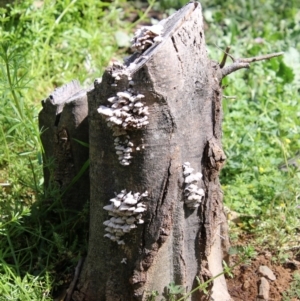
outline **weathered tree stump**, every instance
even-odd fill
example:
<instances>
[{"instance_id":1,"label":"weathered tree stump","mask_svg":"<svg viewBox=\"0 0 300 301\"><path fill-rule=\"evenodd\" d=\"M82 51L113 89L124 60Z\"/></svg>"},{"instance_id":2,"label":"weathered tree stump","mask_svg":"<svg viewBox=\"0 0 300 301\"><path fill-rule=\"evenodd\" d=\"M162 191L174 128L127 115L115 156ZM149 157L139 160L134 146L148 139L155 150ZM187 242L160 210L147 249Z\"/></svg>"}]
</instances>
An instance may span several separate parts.
<instances>
[{"instance_id":1,"label":"weathered tree stump","mask_svg":"<svg viewBox=\"0 0 300 301\"><path fill-rule=\"evenodd\" d=\"M41 130L41 138L44 148L44 164L45 162L44 172L45 188L55 185L63 196L62 200L65 207L71 210L80 210L89 199L89 172L88 167L89 151L88 147L83 145L84 143L88 144L88 124L87 113L88 115L87 97L77 80L57 89L46 99L42 101L43 108L39 115L39 126Z\"/></svg>"},{"instance_id":2,"label":"weathered tree stump","mask_svg":"<svg viewBox=\"0 0 300 301\"><path fill-rule=\"evenodd\" d=\"M222 101L221 79L240 68L248 68L250 63L274 57L283 53L276 53L259 57L235 59L228 54L228 46L221 64L211 61L207 56L200 3L194 2L188 4L172 16L155 26L143 28L136 33L133 45L136 51L124 64L115 63L106 70L101 80L96 80L93 89L86 93L77 82L73 82L53 92L43 103L43 109L39 117L46 164L53 157L54 168L45 168L45 187L57 182L66 208L80 209L90 194L90 230L88 253L76 289L72 295L81 264L77 268L76 274L68 292L68 300L72 297L74 301L145 301L152 292L166 293L165 287L172 282L182 286L189 292L198 285L197 280L205 281L212 279L209 297L199 291L184 300L205 300L226 301L230 300L222 270L222 262L229 248L227 223L223 209L222 194L219 181L219 173L226 159L221 143ZM88 155L90 160L90 183L86 170ZM227 55L234 61L231 65L225 66ZM88 141L89 135L89 150L82 145Z\"/></svg>"},{"instance_id":3,"label":"weathered tree stump","mask_svg":"<svg viewBox=\"0 0 300 301\"><path fill-rule=\"evenodd\" d=\"M222 74L219 64L211 61L207 56L200 3L190 3L174 15L163 22L163 33L150 48L139 54L135 54L122 66L115 64L106 70L100 83L96 81L94 90L88 93L90 149L91 208L89 250L77 289L73 295L73 300L99 301L132 300L147 300L147 294L154 290L162 293L167 285L173 281L185 287L188 292L197 285L196 276L204 281L222 272L222 261L228 247L227 224L223 210L222 195L218 176L225 159L221 144L222 98L222 90L220 85ZM114 216L113 210L104 210L122 190L141 194L147 191L149 195L142 199L137 197L138 202L146 205L146 210L143 214L143 224L136 223L137 228L121 237L108 226L103 225L112 215L115 220L123 214L121 208ZM149 113L148 120L142 115L148 125L117 125L114 121L107 122L112 116L109 111L112 103L117 99L121 102L123 96L117 92L129 93L133 98L141 94L145 97L140 99L143 108L148 107ZM212 296L215 300L230 301L224 277L220 276L213 281ZM198 176L198 181L194 181L198 202L189 203L189 184L186 175ZM127 148L130 141L131 158L126 161L122 155L122 149L116 156L116 136ZM207 297L198 292L192 296L189 300L203 300ZM195 170L191 173L188 172L189 165ZM127 133L117 137L124 129ZM124 205L125 199L119 198ZM201 180L199 173L203 175Z\"/></svg>"}]
</instances>

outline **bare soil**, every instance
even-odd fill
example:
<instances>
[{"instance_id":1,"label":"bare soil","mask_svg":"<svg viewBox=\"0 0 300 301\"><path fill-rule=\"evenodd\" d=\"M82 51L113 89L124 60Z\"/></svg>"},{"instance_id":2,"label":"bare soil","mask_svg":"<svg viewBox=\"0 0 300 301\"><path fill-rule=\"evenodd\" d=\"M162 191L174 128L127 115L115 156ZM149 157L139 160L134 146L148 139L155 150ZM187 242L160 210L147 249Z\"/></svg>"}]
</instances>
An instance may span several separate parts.
<instances>
[{"instance_id":1,"label":"bare soil","mask_svg":"<svg viewBox=\"0 0 300 301\"><path fill-rule=\"evenodd\" d=\"M298 272L299 274L300 265L299 258L291 253L290 259L286 261L286 263L282 264L274 260L275 257L268 251L258 251L258 255L247 264L242 264L234 268L233 273L234 278L227 277L227 282L229 293L234 301L257 301L259 283L262 276L258 271L259 267L263 265L268 267L272 270L276 277L275 281L268 280L270 286L269 297L268 301L277 301L282 300L282 293L289 289L291 281L293 278L293 273ZM236 256L233 256L230 260L232 266L238 260ZM295 301L300 299L291 299L291 301Z\"/></svg>"}]
</instances>

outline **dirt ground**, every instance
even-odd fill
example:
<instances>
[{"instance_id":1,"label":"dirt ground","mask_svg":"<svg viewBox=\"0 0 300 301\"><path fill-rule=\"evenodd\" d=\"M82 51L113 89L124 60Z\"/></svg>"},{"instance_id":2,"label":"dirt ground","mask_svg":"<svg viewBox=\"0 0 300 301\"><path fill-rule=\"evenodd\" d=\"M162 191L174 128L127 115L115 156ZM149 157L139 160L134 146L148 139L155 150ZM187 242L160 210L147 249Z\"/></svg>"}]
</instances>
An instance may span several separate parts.
<instances>
[{"instance_id":1,"label":"dirt ground","mask_svg":"<svg viewBox=\"0 0 300 301\"><path fill-rule=\"evenodd\" d=\"M270 252L263 251L258 253L258 255L247 264L242 264L234 268L233 274L234 278L227 277L227 282L229 293L234 301L257 301L259 283L262 276L258 270L261 265L266 266L270 268L277 278L274 281L268 280L270 287L268 301L277 301L282 300L282 293L289 289L294 272L300 272L300 261L299 263L300 256L292 256L293 258L288 260L286 263L282 264L273 260ZM234 255L231 259L231 265L234 265L237 259ZM292 301L300 300L295 298L290 300Z\"/></svg>"}]
</instances>

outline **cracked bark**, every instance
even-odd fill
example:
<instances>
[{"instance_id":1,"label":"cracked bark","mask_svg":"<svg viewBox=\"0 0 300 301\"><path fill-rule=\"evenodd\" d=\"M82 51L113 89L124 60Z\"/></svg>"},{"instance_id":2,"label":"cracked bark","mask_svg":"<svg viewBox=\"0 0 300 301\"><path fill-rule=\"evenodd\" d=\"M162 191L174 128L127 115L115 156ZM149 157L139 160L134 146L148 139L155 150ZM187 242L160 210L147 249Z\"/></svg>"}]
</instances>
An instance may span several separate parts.
<instances>
[{"instance_id":1,"label":"cracked bark","mask_svg":"<svg viewBox=\"0 0 300 301\"><path fill-rule=\"evenodd\" d=\"M143 130L129 132L135 146L143 139L146 147L142 152L136 152L130 166L121 166L115 154L112 132L96 109L101 105L106 105L108 98L128 88L128 79L123 76L116 87L110 86L114 81L110 67L104 73L101 84L95 82L95 88L88 93L90 137L90 151L91 209L89 250L77 289L73 295L73 301L114 301L147 300L147 293L156 290L162 294L166 286L173 281L185 287L188 292L197 285L195 277L206 280L222 271L223 251L228 248L228 236L225 217L223 212L222 195L218 176L225 159L221 144L222 94L220 83L222 75L219 65L208 59L205 44L200 3L190 3L165 23L164 38L163 42L145 52L146 58L136 58L137 66L132 75L135 92L145 95L143 102L150 108L149 125ZM148 190L149 196L146 201L147 207L144 224L125 236L125 247L105 239L103 222L108 219L108 213L103 208L115 194L123 189L136 192ZM205 190L205 197L200 207L194 210L189 209L184 205L183 198L184 179L181 166L187 160L196 171L203 173L203 179L199 186ZM224 278L220 276L214 283L211 296L217 301L230 300ZM198 292L187 300L205 300L206 296ZM127 258L127 264L120 263L123 258Z\"/></svg>"}]
</instances>

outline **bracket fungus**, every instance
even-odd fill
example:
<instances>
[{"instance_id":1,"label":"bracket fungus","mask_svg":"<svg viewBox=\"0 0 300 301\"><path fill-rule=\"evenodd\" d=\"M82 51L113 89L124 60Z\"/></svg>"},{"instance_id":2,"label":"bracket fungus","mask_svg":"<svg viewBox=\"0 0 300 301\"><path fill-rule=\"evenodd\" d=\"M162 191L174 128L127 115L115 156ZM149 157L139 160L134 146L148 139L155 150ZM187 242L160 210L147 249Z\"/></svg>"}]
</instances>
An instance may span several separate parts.
<instances>
[{"instance_id":1,"label":"bracket fungus","mask_svg":"<svg viewBox=\"0 0 300 301\"><path fill-rule=\"evenodd\" d=\"M131 162L132 157L131 154L132 153L134 144L129 140L131 136L127 135L125 136L116 137L114 140L114 142L116 153L118 156L118 157L120 164L126 166L130 164Z\"/></svg>"},{"instance_id":2,"label":"bracket fungus","mask_svg":"<svg viewBox=\"0 0 300 301\"><path fill-rule=\"evenodd\" d=\"M139 29L136 31L132 40L132 46L131 48L135 51L139 52L143 52L144 51L155 43L159 43L163 40L162 36L163 30L163 26L159 24L155 24L157 25L149 26L144 26Z\"/></svg>"},{"instance_id":3,"label":"bracket fungus","mask_svg":"<svg viewBox=\"0 0 300 301\"><path fill-rule=\"evenodd\" d=\"M130 164L132 158L131 154L133 150L133 143L129 140L130 138L126 130L139 129L143 128L149 123L148 118L149 113L148 110L148 106L145 106L141 101L145 96L141 94L134 94L132 90L130 89L123 92L118 92L116 96L108 98L108 102L112 105L108 106L101 105L98 109L98 112L105 118L108 126L112 128L113 132L113 136L118 137L114 139L115 150L121 165L126 166Z\"/></svg>"},{"instance_id":4,"label":"bracket fungus","mask_svg":"<svg viewBox=\"0 0 300 301\"><path fill-rule=\"evenodd\" d=\"M118 194L114 198L110 199L111 204L104 206L103 209L107 210L111 218L102 223L106 226L105 230L107 233L103 236L109 239L116 242L120 245L126 244L122 238L124 234L129 232L133 229L137 228L137 224L142 224L145 222L142 218L143 214L146 210L146 205L141 202L142 198L149 196L147 190L142 194L138 192L136 193L128 192L124 189Z\"/></svg>"},{"instance_id":5,"label":"bracket fungus","mask_svg":"<svg viewBox=\"0 0 300 301\"><path fill-rule=\"evenodd\" d=\"M108 105L101 105L97 110L105 119L108 126L112 128L113 132L113 136L117 137L114 141L115 148L118 159L121 165L126 166L130 165L132 157L133 147L133 142L129 140L128 130L135 130L143 128L149 124L148 118L149 114L148 107L141 101L145 97L143 94L137 93L133 90L134 82L131 77L132 70L135 68L136 64L133 62L127 65L119 62L114 62L111 67L111 75L114 79L112 86L117 86L117 82L123 77L127 78L128 82L128 86L127 90L117 92L117 94L107 99L110 104ZM155 43L160 43L162 39L163 26L159 24L152 26L146 26L137 30L133 39L132 49L141 53ZM138 145L135 150L138 151L142 148Z\"/></svg>"},{"instance_id":6,"label":"bracket fungus","mask_svg":"<svg viewBox=\"0 0 300 301\"><path fill-rule=\"evenodd\" d=\"M98 112L104 116L109 126L114 127L120 127L124 129L137 129L141 128L149 123L148 118L149 113L148 111L148 107L144 105L141 100L145 96L141 94L134 94L127 90L123 92L118 92L116 96L108 98L108 102L112 104L109 106L105 106L101 105L98 109Z\"/></svg>"},{"instance_id":7,"label":"bracket fungus","mask_svg":"<svg viewBox=\"0 0 300 301\"><path fill-rule=\"evenodd\" d=\"M199 172L193 174L194 169L192 168L191 167L189 162L185 162L183 165L183 171L185 187L184 189L185 203L188 208L193 209L197 208L200 204L205 194L203 189L198 187L197 183L201 180L202 176L203 175Z\"/></svg>"},{"instance_id":8,"label":"bracket fungus","mask_svg":"<svg viewBox=\"0 0 300 301\"><path fill-rule=\"evenodd\" d=\"M113 86L117 86L117 81L121 80L121 77L124 76L130 81L131 81L131 77L130 73L131 69L135 66L128 65L130 66L127 66L120 62L116 61L111 65L111 74L115 81L112 85Z\"/></svg>"}]
</instances>

